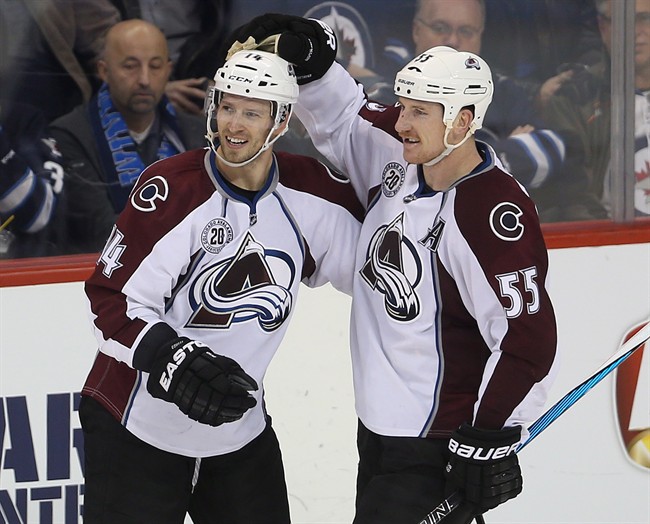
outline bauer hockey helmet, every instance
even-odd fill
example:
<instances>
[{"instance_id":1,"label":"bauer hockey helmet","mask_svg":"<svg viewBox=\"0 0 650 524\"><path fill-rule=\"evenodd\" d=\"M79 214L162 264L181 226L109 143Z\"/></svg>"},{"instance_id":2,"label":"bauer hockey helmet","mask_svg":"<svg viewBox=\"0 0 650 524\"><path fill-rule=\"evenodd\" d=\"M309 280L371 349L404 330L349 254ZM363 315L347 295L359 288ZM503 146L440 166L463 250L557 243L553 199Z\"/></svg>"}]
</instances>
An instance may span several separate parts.
<instances>
[{"instance_id":1,"label":"bauer hockey helmet","mask_svg":"<svg viewBox=\"0 0 650 524\"><path fill-rule=\"evenodd\" d=\"M215 128L215 112L225 93L269 101L274 124L263 146L254 157L243 163L233 164L220 157L228 166L239 167L253 160L288 130L288 126L272 140L271 137L274 131L290 118L292 105L297 102L299 90L293 65L273 53L256 50L249 50L236 52L214 75L214 85L208 93L206 98L207 130L206 137L211 148L216 152L217 147L214 142L218 132Z\"/></svg>"},{"instance_id":2,"label":"bauer hockey helmet","mask_svg":"<svg viewBox=\"0 0 650 524\"><path fill-rule=\"evenodd\" d=\"M436 46L415 57L395 77L394 92L397 96L422 101L440 103L443 107L443 121L446 127L444 142L446 149L442 154L424 165L433 165L441 160L467 140L476 130L481 128L485 114L492 99L494 87L490 68L484 60L476 54L456 50L446 46ZM449 131L461 108L474 106L474 118L464 139L458 144L450 145L447 141Z\"/></svg>"},{"instance_id":3,"label":"bauer hockey helmet","mask_svg":"<svg viewBox=\"0 0 650 524\"><path fill-rule=\"evenodd\" d=\"M490 68L482 58L472 53L459 51L447 46L436 46L419 55L410 62L396 75L394 91L397 96L441 104L444 108L443 121L449 127L463 107L474 106L474 118L471 131L481 128L486 111L492 99L494 87Z\"/></svg>"}]
</instances>

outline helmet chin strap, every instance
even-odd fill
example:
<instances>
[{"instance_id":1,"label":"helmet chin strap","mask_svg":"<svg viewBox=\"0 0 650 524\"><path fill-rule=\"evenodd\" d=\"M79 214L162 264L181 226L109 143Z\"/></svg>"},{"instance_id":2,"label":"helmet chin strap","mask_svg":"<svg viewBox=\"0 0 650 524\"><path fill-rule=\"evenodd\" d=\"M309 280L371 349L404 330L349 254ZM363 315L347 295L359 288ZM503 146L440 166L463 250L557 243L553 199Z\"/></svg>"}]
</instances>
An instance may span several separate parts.
<instances>
[{"instance_id":1,"label":"helmet chin strap","mask_svg":"<svg viewBox=\"0 0 650 524\"><path fill-rule=\"evenodd\" d=\"M237 163L226 160L223 155L219 153L218 148L214 146L214 142L210 139L209 143L211 148L219 159L226 165L230 167L242 167L252 162L257 158L277 140L288 131L288 126L274 138L270 140L272 133L278 128L275 124L270 131L264 143L257 153L250 158L242 162ZM218 132L217 134L214 136L218 136Z\"/></svg>"},{"instance_id":2,"label":"helmet chin strap","mask_svg":"<svg viewBox=\"0 0 650 524\"><path fill-rule=\"evenodd\" d=\"M437 164L449 155L454 150L459 147L464 143L465 143L470 136L473 135L475 127L474 123L472 123L465 136L458 144L450 145L448 142L448 135L452 128L452 124L448 123L446 126L443 142L445 149L441 154L429 161L422 164L425 166L432 166Z\"/></svg>"}]
</instances>

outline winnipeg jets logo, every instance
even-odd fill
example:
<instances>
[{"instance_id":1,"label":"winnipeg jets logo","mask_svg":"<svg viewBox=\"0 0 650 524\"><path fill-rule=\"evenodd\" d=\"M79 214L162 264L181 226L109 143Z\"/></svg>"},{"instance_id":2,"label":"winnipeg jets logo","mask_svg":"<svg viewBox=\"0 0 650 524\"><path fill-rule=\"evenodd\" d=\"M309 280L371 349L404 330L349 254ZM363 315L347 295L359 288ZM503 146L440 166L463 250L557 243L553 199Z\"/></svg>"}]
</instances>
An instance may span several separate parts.
<instances>
[{"instance_id":1,"label":"winnipeg jets logo","mask_svg":"<svg viewBox=\"0 0 650 524\"><path fill-rule=\"evenodd\" d=\"M267 250L248 232L236 254L232 257L207 268L198 276L190 292L190 300L194 313L187 324L188 327L228 328L233 323L256 320L264 331L273 331L280 327L288 317L292 308L293 298L290 289L295 277L295 266L288 254Z\"/></svg>"},{"instance_id":2,"label":"winnipeg jets logo","mask_svg":"<svg viewBox=\"0 0 650 524\"><path fill-rule=\"evenodd\" d=\"M365 21L358 11L351 6L352 2L309 2L316 5L305 12L304 17L314 20L323 26L327 38L327 42L333 50L337 50L337 55L343 62L348 63L371 70L375 69L374 61L373 38Z\"/></svg>"},{"instance_id":3,"label":"winnipeg jets logo","mask_svg":"<svg viewBox=\"0 0 650 524\"><path fill-rule=\"evenodd\" d=\"M366 257L366 262L360 271L361 276L372 289L384 295L384 303L387 313L394 319L400 321L411 321L420 314L420 302L416 293L415 289L421 278L421 268L415 247L403 235L403 223L404 217L401 213L393 222L378 229L371 240Z\"/></svg>"}]
</instances>

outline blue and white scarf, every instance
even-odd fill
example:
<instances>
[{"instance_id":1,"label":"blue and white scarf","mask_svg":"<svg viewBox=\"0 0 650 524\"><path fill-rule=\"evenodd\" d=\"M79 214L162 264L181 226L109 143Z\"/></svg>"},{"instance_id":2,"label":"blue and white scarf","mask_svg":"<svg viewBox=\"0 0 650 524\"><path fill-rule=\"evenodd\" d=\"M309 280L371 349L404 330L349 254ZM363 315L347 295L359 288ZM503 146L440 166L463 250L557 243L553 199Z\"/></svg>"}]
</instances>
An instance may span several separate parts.
<instances>
[{"instance_id":1,"label":"blue and white scarf","mask_svg":"<svg viewBox=\"0 0 650 524\"><path fill-rule=\"evenodd\" d=\"M117 213L123 209L131 189L141 173L146 167L137 151L136 144L131 136L122 116L114 106L107 85L104 83L96 95L91 100L88 107L89 115L98 149L104 180L108 187L113 206ZM164 95L158 106L158 111L162 121L161 143L158 150L157 159L167 158L185 150L180 137L175 110Z\"/></svg>"}]
</instances>

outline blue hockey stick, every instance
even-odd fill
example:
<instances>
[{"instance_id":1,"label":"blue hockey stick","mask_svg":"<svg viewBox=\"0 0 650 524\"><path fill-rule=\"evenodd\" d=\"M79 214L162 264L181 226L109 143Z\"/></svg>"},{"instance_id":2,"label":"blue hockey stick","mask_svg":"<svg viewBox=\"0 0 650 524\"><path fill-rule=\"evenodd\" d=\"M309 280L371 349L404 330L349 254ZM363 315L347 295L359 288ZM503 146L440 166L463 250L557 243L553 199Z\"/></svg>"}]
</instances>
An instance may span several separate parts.
<instances>
[{"instance_id":1,"label":"blue hockey stick","mask_svg":"<svg viewBox=\"0 0 650 524\"><path fill-rule=\"evenodd\" d=\"M606 362L592 375L565 395L540 417L530 425L528 438L518 446L517 453L521 450L580 399L589 391L629 357L646 342L650 339L650 322L649 322L633 336ZM461 495L457 492L452 494L426 516L419 524L438 524L455 509L459 506L462 501Z\"/></svg>"}]
</instances>

